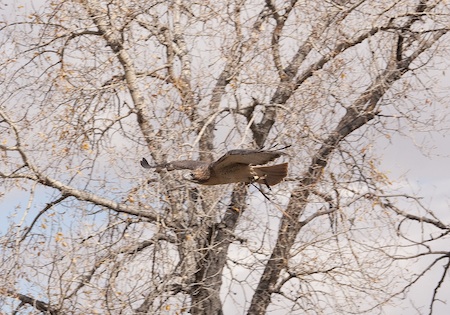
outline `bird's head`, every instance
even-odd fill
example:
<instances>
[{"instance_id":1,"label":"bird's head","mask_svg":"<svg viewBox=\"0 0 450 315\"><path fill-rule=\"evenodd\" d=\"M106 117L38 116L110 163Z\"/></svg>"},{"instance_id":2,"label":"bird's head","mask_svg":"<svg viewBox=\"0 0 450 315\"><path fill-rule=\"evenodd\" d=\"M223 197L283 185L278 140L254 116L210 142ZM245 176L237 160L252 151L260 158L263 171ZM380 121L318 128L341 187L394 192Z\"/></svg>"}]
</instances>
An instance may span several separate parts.
<instances>
[{"instance_id":1,"label":"bird's head","mask_svg":"<svg viewBox=\"0 0 450 315\"><path fill-rule=\"evenodd\" d=\"M208 167L199 167L191 172L190 174L186 174L186 176L184 176L185 179L198 184L201 184L207 181L210 177L210 171Z\"/></svg>"},{"instance_id":2,"label":"bird's head","mask_svg":"<svg viewBox=\"0 0 450 315\"><path fill-rule=\"evenodd\" d=\"M199 183L199 181L195 176L193 173L187 173L183 174L183 179L184 179L191 182L195 183Z\"/></svg>"}]
</instances>

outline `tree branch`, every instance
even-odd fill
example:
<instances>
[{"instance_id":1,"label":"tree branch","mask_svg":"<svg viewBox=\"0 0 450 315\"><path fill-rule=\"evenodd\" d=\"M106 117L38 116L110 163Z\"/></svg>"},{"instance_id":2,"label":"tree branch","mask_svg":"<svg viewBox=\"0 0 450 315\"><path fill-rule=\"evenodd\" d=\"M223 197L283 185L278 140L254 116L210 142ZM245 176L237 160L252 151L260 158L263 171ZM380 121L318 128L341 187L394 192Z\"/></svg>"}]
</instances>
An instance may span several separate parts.
<instances>
[{"instance_id":1,"label":"tree branch","mask_svg":"<svg viewBox=\"0 0 450 315\"><path fill-rule=\"evenodd\" d=\"M39 311L44 312L47 314L54 315L62 315L66 313L55 308L48 303L45 302L41 300L36 299L24 294L18 293L8 289L0 289L0 294L4 294L12 298L15 298L19 300L24 304L30 305Z\"/></svg>"}]
</instances>

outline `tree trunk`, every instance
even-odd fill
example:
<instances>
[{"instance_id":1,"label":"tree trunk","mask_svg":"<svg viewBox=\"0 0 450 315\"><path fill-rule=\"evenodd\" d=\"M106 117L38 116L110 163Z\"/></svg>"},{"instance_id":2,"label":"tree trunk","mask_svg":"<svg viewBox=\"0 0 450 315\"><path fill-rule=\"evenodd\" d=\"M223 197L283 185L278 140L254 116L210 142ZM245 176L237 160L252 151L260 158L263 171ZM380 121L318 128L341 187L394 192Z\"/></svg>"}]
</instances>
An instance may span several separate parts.
<instances>
[{"instance_id":1,"label":"tree trunk","mask_svg":"<svg viewBox=\"0 0 450 315\"><path fill-rule=\"evenodd\" d=\"M197 263L197 271L195 275L195 282L191 294L192 301L191 314L223 314L220 293L222 282L223 269L227 260L229 244L235 240L233 233L238 222L238 218L245 210L245 202L247 195L247 186L243 184L237 184L233 191L231 201L220 223L213 225L208 228L209 232L208 236L204 242L204 252Z\"/></svg>"}]
</instances>

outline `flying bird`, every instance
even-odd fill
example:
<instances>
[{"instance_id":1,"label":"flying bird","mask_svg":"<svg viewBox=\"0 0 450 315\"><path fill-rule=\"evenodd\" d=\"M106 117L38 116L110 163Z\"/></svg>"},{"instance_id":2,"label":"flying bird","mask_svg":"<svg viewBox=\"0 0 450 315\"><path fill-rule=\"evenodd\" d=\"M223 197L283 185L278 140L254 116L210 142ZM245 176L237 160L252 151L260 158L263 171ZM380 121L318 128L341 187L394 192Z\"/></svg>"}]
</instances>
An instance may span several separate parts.
<instances>
[{"instance_id":1,"label":"flying bird","mask_svg":"<svg viewBox=\"0 0 450 315\"><path fill-rule=\"evenodd\" d=\"M217 160L212 162L205 161L183 160L173 161L159 165L151 166L144 157L141 161L141 166L145 168L164 168L170 171L187 169L192 171L189 180L196 183L204 185L215 185L235 183L241 182L246 183L258 183L267 185L269 187L277 184L283 180L287 175L288 163L284 163L270 166L264 165L276 159L285 153L275 150L231 150Z\"/></svg>"}]
</instances>

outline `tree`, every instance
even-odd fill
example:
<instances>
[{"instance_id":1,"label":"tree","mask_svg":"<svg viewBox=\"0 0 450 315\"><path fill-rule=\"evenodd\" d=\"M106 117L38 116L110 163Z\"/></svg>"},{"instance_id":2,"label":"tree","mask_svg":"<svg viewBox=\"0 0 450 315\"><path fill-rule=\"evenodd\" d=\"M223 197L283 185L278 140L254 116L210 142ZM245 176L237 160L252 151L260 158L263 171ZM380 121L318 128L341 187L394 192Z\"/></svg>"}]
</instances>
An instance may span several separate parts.
<instances>
[{"instance_id":1,"label":"tree","mask_svg":"<svg viewBox=\"0 0 450 315\"><path fill-rule=\"evenodd\" d=\"M417 274L403 272L404 261L429 258L445 267L430 302L430 314L436 304L450 263L448 250L435 250L433 244L448 240L449 224L421 205L418 197L393 192L386 175L377 169L377 154L373 142L397 134L407 123L430 125L430 116L422 117L423 107L440 106L436 89L422 82L428 71L438 68L448 55L449 9L445 1L199 1L69 0L51 1L15 8L8 4L1 27L2 40L0 126L2 199L8 207L10 224L2 234L1 307L18 313L80 314L85 313L118 314L192 313L199 314L246 313L251 314L279 313L368 313L380 310L427 275L427 267ZM277 148L276 144L289 145L290 178L264 194L244 184L204 187L186 181L180 172L144 172L138 161L145 155L154 165L179 158L212 160L232 148ZM425 232L420 240L410 227L418 224Z\"/></svg>"}]
</instances>

